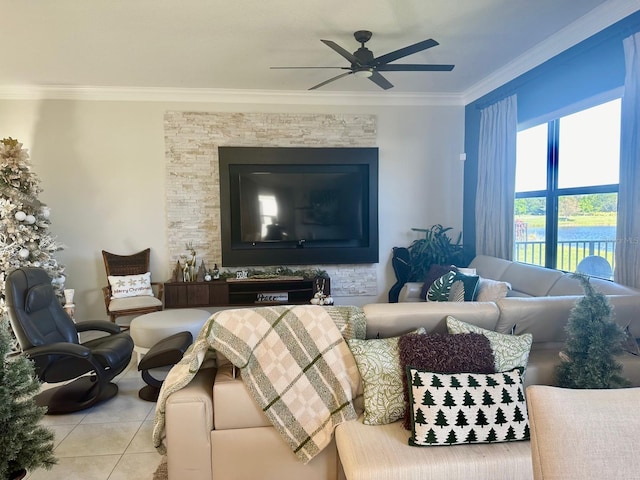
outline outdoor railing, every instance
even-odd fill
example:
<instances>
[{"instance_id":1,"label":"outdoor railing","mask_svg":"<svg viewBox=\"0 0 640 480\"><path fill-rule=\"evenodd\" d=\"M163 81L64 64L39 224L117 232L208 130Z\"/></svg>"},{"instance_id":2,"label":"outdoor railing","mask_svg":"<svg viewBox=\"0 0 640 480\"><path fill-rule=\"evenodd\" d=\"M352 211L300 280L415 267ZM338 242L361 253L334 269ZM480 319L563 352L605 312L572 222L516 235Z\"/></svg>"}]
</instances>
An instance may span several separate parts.
<instances>
[{"instance_id":1,"label":"outdoor railing","mask_svg":"<svg viewBox=\"0 0 640 480\"><path fill-rule=\"evenodd\" d=\"M615 268L615 240L573 240L571 241L562 241L558 242L557 260L558 269L570 272L574 272L581 260L588 256L599 256L604 258L610 263L613 272ZM514 256L515 260L526 263L544 266L545 262L545 241L519 241L515 243Z\"/></svg>"}]
</instances>

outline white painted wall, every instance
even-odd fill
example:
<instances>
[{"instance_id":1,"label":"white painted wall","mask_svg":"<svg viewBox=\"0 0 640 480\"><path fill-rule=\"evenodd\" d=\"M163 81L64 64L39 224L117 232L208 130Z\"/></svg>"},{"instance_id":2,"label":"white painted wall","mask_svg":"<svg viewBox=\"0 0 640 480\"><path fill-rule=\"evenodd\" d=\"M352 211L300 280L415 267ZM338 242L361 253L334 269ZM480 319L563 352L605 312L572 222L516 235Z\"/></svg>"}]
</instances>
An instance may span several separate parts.
<instances>
[{"instance_id":1,"label":"white painted wall","mask_svg":"<svg viewBox=\"0 0 640 480\"><path fill-rule=\"evenodd\" d=\"M437 222L460 231L462 223L462 195L463 163L459 159L464 139L464 107L456 105L384 106L245 103L206 103L147 101L0 100L0 138L11 136L19 140L30 152L33 168L41 180L43 189L40 199L51 207L52 232L67 248L57 256L66 267L67 288L76 288L76 319L107 319L100 291L106 280L101 254L102 249L118 253L129 253L151 246L153 279L158 281L168 279L171 271L166 240L165 189L165 159L163 117L166 110L248 112L368 113L377 115L380 179L379 191L380 261L378 268L378 296L337 298L339 304L362 304L387 300L387 291L396 280L390 263L391 247L407 245L420 235L410 231L411 227L427 227Z\"/></svg>"}]
</instances>

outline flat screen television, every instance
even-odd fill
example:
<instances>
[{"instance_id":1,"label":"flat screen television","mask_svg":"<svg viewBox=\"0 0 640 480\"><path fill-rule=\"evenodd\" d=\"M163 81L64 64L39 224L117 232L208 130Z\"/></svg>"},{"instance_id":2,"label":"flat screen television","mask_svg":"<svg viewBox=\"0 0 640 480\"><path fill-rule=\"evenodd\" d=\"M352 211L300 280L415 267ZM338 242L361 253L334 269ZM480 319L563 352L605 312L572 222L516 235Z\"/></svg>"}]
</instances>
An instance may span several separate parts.
<instances>
[{"instance_id":1,"label":"flat screen television","mask_svg":"<svg viewBox=\"0 0 640 480\"><path fill-rule=\"evenodd\" d=\"M223 266L339 264L378 262L378 148L288 148L266 147L219 147L222 255Z\"/></svg>"}]
</instances>

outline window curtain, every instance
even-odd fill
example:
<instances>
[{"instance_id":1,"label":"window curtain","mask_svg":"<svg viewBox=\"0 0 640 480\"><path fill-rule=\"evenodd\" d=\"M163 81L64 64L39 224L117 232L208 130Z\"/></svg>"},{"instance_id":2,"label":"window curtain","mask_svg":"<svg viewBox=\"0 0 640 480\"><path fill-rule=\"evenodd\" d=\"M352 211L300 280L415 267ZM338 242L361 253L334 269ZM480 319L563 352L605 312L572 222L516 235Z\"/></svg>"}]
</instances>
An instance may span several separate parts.
<instances>
[{"instance_id":1,"label":"window curtain","mask_svg":"<svg viewBox=\"0 0 640 480\"><path fill-rule=\"evenodd\" d=\"M624 91L621 104L621 135L620 172L618 206L616 258L615 280L620 283L640 289L640 107L640 32L623 39L626 72L625 76Z\"/></svg>"},{"instance_id":2,"label":"window curtain","mask_svg":"<svg viewBox=\"0 0 640 480\"><path fill-rule=\"evenodd\" d=\"M476 231L476 254L490 255L510 260L512 258L514 233L513 227L515 188L517 118L517 97L513 95L484 108L481 112L478 163L478 176L475 211Z\"/></svg>"}]
</instances>

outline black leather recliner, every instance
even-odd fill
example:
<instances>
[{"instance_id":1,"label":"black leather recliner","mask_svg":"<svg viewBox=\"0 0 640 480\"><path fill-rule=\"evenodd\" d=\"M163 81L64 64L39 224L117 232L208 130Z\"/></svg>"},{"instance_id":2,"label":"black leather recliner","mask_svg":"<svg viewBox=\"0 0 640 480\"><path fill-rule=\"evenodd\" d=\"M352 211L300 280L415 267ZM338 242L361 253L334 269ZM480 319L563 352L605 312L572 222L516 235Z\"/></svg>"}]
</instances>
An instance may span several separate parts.
<instances>
[{"instance_id":1,"label":"black leather recliner","mask_svg":"<svg viewBox=\"0 0 640 480\"><path fill-rule=\"evenodd\" d=\"M73 381L53 388L43 390L36 398L37 404L48 407L48 414L59 414L81 410L116 395L119 387L110 381L125 369L130 361L134 345L130 335L120 332L120 327L110 322L100 320L75 323L64 310L53 289L50 278L46 271L40 268L25 267L13 271L7 276L5 288L6 303L12 328L24 354L35 362L37 374L42 382L53 383ZM98 330L110 334L80 344L78 336L79 332Z\"/></svg>"}]
</instances>

